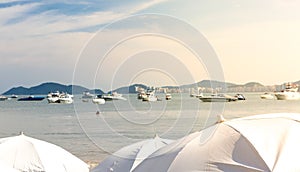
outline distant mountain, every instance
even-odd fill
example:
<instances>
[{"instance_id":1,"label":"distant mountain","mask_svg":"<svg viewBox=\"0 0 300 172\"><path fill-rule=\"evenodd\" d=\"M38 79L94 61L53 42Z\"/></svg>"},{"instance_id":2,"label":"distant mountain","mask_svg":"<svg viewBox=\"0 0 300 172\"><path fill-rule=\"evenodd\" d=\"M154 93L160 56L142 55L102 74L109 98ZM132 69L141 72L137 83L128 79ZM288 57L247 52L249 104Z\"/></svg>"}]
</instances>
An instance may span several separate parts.
<instances>
[{"instance_id":1,"label":"distant mountain","mask_svg":"<svg viewBox=\"0 0 300 172\"><path fill-rule=\"evenodd\" d=\"M2 94L5 95L13 95L11 94L20 95L32 95L30 94L39 95L45 95L49 93L50 92L57 92L55 91L66 92L72 94L82 94L82 92L87 91L88 91L99 94L103 94L103 91L98 89L99 90L91 90L81 86L73 85L65 85L57 83L49 82L47 83L43 83L37 86L32 87L28 88L22 87L15 87L11 89L4 93Z\"/></svg>"},{"instance_id":2,"label":"distant mountain","mask_svg":"<svg viewBox=\"0 0 300 172\"><path fill-rule=\"evenodd\" d=\"M232 83L227 82L223 82L211 80L203 80L197 83L185 85L179 86L182 88L193 88L197 87L214 88L220 88L225 89L232 86L233 86L237 85Z\"/></svg>"}]
</instances>

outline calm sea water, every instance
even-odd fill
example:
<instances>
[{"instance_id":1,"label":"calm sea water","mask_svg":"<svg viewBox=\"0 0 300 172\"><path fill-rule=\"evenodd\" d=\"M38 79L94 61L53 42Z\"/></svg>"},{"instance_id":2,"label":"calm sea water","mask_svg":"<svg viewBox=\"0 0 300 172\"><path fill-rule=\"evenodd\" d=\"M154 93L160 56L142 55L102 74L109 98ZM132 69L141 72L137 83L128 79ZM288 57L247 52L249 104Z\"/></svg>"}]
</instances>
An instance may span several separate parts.
<instances>
[{"instance_id":1,"label":"calm sea water","mask_svg":"<svg viewBox=\"0 0 300 172\"><path fill-rule=\"evenodd\" d=\"M125 101L119 101L107 102L103 105L95 105L91 102L84 102L80 99L81 95L74 96L74 104L48 104L47 100L36 102L19 102L14 99L0 102L0 137L16 136L22 131L27 135L32 137L50 142L60 146L69 151L78 157L85 161L99 162L112 152L132 143L154 137L157 133L161 138L177 139L192 132L200 130L212 124L216 121L216 114L211 114L212 110L211 103L205 103L196 98L192 98L187 94L172 94L173 98L171 101L161 100L163 101L149 103L138 100L136 95L123 95L129 100ZM247 99L246 101L242 101L225 103L223 108L217 113L221 112L225 118L230 119L252 115L268 113L272 113L289 112L300 113L300 101L260 100L260 93L244 93ZM97 110L101 113L99 115L95 114ZM158 96L163 98L163 94Z\"/></svg>"}]
</instances>

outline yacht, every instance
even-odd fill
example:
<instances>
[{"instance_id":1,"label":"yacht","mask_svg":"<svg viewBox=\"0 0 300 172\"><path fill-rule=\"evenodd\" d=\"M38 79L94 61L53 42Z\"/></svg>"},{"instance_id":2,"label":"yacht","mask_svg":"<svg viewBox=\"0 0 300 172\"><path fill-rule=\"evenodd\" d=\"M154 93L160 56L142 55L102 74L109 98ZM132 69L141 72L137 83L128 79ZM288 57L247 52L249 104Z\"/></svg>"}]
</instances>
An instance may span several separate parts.
<instances>
[{"instance_id":1,"label":"yacht","mask_svg":"<svg viewBox=\"0 0 300 172\"><path fill-rule=\"evenodd\" d=\"M265 93L261 95L260 96L261 99L265 99L269 100L274 99L274 96L271 94L269 93Z\"/></svg>"},{"instance_id":2,"label":"yacht","mask_svg":"<svg viewBox=\"0 0 300 172\"><path fill-rule=\"evenodd\" d=\"M50 93L47 95L47 99L49 103L58 103L69 104L73 103L73 95L66 93L61 93L58 91L54 93Z\"/></svg>"},{"instance_id":3,"label":"yacht","mask_svg":"<svg viewBox=\"0 0 300 172\"><path fill-rule=\"evenodd\" d=\"M145 92L146 91L140 91L138 94L137 99L142 99L147 96Z\"/></svg>"},{"instance_id":4,"label":"yacht","mask_svg":"<svg viewBox=\"0 0 300 172\"><path fill-rule=\"evenodd\" d=\"M142 98L142 101L146 101L151 102L158 101L159 100L157 96L155 96L154 91L149 92L151 91L147 92L145 97Z\"/></svg>"},{"instance_id":5,"label":"yacht","mask_svg":"<svg viewBox=\"0 0 300 172\"><path fill-rule=\"evenodd\" d=\"M246 100L245 96L242 94L237 94L233 97L237 98L237 100Z\"/></svg>"},{"instance_id":6,"label":"yacht","mask_svg":"<svg viewBox=\"0 0 300 172\"><path fill-rule=\"evenodd\" d=\"M275 92L275 96L277 99L278 100L299 100L300 98L300 93L298 91L298 85L290 83L286 83L288 84L285 84L285 88L281 91L279 92Z\"/></svg>"},{"instance_id":7,"label":"yacht","mask_svg":"<svg viewBox=\"0 0 300 172\"><path fill-rule=\"evenodd\" d=\"M119 94L116 92L111 93L113 94L102 95L102 98L106 100L105 101L120 100L128 100L121 95L123 94Z\"/></svg>"},{"instance_id":8,"label":"yacht","mask_svg":"<svg viewBox=\"0 0 300 172\"><path fill-rule=\"evenodd\" d=\"M44 99L46 97L42 96L38 96L30 95L31 96L20 98L19 97L18 101L40 101Z\"/></svg>"},{"instance_id":9,"label":"yacht","mask_svg":"<svg viewBox=\"0 0 300 172\"><path fill-rule=\"evenodd\" d=\"M172 98L171 94L167 93L165 96L166 101L167 100L171 100Z\"/></svg>"},{"instance_id":10,"label":"yacht","mask_svg":"<svg viewBox=\"0 0 300 172\"><path fill-rule=\"evenodd\" d=\"M236 101L237 99L238 98L234 97L224 94L213 94L210 96L205 96L199 97L200 100L204 102L227 102Z\"/></svg>"},{"instance_id":11,"label":"yacht","mask_svg":"<svg viewBox=\"0 0 300 172\"><path fill-rule=\"evenodd\" d=\"M1 95L0 96L0 101L4 101L8 99L8 97Z\"/></svg>"},{"instance_id":12,"label":"yacht","mask_svg":"<svg viewBox=\"0 0 300 172\"><path fill-rule=\"evenodd\" d=\"M92 102L95 104L105 104L105 100L102 95L97 95L96 97L92 99Z\"/></svg>"},{"instance_id":13,"label":"yacht","mask_svg":"<svg viewBox=\"0 0 300 172\"><path fill-rule=\"evenodd\" d=\"M95 97L95 95L90 93L91 92L85 91L84 90L82 97L82 99L93 99L91 98Z\"/></svg>"}]
</instances>

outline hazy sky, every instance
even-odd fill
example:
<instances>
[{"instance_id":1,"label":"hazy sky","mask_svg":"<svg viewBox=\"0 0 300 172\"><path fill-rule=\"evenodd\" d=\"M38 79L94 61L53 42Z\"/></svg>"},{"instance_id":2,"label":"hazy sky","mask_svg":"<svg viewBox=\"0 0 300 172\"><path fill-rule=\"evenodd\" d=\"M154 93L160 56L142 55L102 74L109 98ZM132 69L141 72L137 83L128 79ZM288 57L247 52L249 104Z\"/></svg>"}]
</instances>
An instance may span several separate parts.
<instances>
[{"instance_id":1,"label":"hazy sky","mask_svg":"<svg viewBox=\"0 0 300 172\"><path fill-rule=\"evenodd\" d=\"M155 85L182 84L211 78L211 68L204 62L197 59L211 58L204 53L198 57L194 45L204 46L205 41L195 41L193 29L203 34L216 53L222 66L225 80L229 82L244 83L251 81L256 81L266 85L300 80L300 0L187 0L158 0L154 1L136 0L94 1L56 0L51 1L35 0L0 0L0 93L12 87L21 86L29 87L48 81L52 81L67 84L78 84L91 88L98 88L106 90L133 83L143 83ZM168 21L163 17L148 17L143 14L157 14L170 17L172 19Z\"/></svg>"}]
</instances>

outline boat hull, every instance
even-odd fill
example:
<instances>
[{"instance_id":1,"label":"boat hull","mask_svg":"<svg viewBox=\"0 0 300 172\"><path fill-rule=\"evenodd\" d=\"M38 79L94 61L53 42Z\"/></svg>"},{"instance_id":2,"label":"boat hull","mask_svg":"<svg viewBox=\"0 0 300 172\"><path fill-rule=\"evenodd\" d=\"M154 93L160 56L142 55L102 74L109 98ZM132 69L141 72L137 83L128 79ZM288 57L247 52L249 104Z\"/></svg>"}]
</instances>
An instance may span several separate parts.
<instances>
[{"instance_id":1,"label":"boat hull","mask_svg":"<svg viewBox=\"0 0 300 172\"><path fill-rule=\"evenodd\" d=\"M199 99L204 102L228 102L235 101L238 100L233 98L219 97L200 97Z\"/></svg>"},{"instance_id":2,"label":"boat hull","mask_svg":"<svg viewBox=\"0 0 300 172\"><path fill-rule=\"evenodd\" d=\"M21 98L17 100L19 101L40 101L44 99L46 97L24 97L26 98Z\"/></svg>"},{"instance_id":3,"label":"boat hull","mask_svg":"<svg viewBox=\"0 0 300 172\"><path fill-rule=\"evenodd\" d=\"M95 98L91 100L93 101L92 102L95 104L105 104L105 99L101 98Z\"/></svg>"},{"instance_id":4,"label":"boat hull","mask_svg":"<svg viewBox=\"0 0 300 172\"><path fill-rule=\"evenodd\" d=\"M276 96L277 100L299 100L300 98L300 93L298 92L278 92L280 93L275 93L275 98Z\"/></svg>"}]
</instances>

